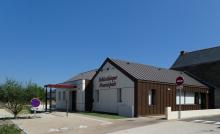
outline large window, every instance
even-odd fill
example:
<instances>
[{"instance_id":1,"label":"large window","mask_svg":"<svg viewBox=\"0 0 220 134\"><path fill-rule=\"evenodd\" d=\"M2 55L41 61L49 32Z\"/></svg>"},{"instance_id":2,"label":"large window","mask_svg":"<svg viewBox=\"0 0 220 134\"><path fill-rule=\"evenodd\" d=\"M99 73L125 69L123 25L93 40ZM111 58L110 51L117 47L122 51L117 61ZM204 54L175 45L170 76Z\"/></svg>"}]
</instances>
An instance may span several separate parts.
<instances>
[{"instance_id":1,"label":"large window","mask_svg":"<svg viewBox=\"0 0 220 134\"><path fill-rule=\"evenodd\" d=\"M117 102L120 103L122 102L122 89L120 88L118 89L117 90Z\"/></svg>"},{"instance_id":2,"label":"large window","mask_svg":"<svg viewBox=\"0 0 220 134\"><path fill-rule=\"evenodd\" d=\"M95 90L95 92L96 102L99 102L99 90Z\"/></svg>"},{"instance_id":3,"label":"large window","mask_svg":"<svg viewBox=\"0 0 220 134\"><path fill-rule=\"evenodd\" d=\"M195 104L195 93L194 92L182 91L181 94L181 104ZM179 99L179 90L177 90L176 95L176 104L180 104Z\"/></svg>"},{"instance_id":4,"label":"large window","mask_svg":"<svg viewBox=\"0 0 220 134\"><path fill-rule=\"evenodd\" d=\"M156 90L155 89L151 89L150 91L149 89L148 96L148 104L151 105L156 105Z\"/></svg>"}]
</instances>

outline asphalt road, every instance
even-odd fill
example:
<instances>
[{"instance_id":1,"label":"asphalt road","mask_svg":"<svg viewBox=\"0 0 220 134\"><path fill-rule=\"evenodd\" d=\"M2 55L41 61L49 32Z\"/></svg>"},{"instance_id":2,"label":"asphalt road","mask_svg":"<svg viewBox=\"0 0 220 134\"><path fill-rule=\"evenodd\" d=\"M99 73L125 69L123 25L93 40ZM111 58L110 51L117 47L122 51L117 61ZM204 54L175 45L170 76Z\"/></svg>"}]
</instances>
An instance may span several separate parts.
<instances>
[{"instance_id":1,"label":"asphalt road","mask_svg":"<svg viewBox=\"0 0 220 134\"><path fill-rule=\"evenodd\" d=\"M206 120L215 121L219 121L220 123L220 114L219 116L215 116L203 117L192 118L183 120L183 121L187 121L200 120Z\"/></svg>"},{"instance_id":2,"label":"asphalt road","mask_svg":"<svg viewBox=\"0 0 220 134\"><path fill-rule=\"evenodd\" d=\"M214 116L204 117L200 117L187 119L181 120L183 121L197 123L208 124L219 125L220 128L220 115L218 116Z\"/></svg>"}]
</instances>

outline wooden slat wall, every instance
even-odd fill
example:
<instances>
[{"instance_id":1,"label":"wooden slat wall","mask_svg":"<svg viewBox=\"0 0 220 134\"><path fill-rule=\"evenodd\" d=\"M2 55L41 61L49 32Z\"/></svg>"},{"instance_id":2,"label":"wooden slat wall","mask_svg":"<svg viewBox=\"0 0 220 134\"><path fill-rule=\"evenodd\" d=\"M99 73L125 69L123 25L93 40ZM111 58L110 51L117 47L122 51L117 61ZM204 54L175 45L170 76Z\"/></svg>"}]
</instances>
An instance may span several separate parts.
<instances>
[{"instance_id":1,"label":"wooden slat wall","mask_svg":"<svg viewBox=\"0 0 220 134\"><path fill-rule=\"evenodd\" d=\"M165 107L170 106L173 111L177 111L179 107L176 104L176 89L175 85L159 83L155 83L139 81L138 82L136 90L138 90L137 93L137 104L137 115L139 116L148 115L152 115L165 114ZM148 103L148 93L150 89L155 89L156 91L156 105L152 106L149 106ZM184 86L184 90L187 91L196 92L207 93L208 88L192 87L188 86ZM194 105L182 105L182 109L185 110L193 110L200 109L200 106L196 104ZM207 109L208 107L208 98L207 100ZM170 90L167 89L169 88Z\"/></svg>"}]
</instances>

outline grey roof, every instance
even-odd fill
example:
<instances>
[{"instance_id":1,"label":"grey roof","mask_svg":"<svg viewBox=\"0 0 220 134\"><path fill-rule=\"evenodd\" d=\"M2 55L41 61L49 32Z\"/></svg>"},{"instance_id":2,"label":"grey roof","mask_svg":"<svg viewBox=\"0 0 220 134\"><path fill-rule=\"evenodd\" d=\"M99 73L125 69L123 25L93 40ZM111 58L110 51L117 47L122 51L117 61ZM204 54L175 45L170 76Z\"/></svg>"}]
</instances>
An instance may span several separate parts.
<instances>
[{"instance_id":1,"label":"grey roof","mask_svg":"<svg viewBox=\"0 0 220 134\"><path fill-rule=\"evenodd\" d=\"M178 58L172 66L171 68L179 68L193 65L207 63L211 62L220 61L220 46L218 46L216 47L210 48L196 51L190 52L186 52L178 57Z\"/></svg>"},{"instance_id":2,"label":"grey roof","mask_svg":"<svg viewBox=\"0 0 220 134\"><path fill-rule=\"evenodd\" d=\"M74 81L79 80L83 80L83 79L87 80L91 80L96 73L97 69L95 69L93 70L81 73L75 76L64 82L65 83L73 82Z\"/></svg>"},{"instance_id":3,"label":"grey roof","mask_svg":"<svg viewBox=\"0 0 220 134\"><path fill-rule=\"evenodd\" d=\"M205 85L196 80L185 73L183 72L167 69L154 67L152 66L141 64L124 61L112 59L109 59L116 64L131 75L135 78L141 80L145 80L159 82L169 83L173 84L176 83L176 79L179 75L180 76L184 77L185 85L197 86L201 86L204 87Z\"/></svg>"}]
</instances>

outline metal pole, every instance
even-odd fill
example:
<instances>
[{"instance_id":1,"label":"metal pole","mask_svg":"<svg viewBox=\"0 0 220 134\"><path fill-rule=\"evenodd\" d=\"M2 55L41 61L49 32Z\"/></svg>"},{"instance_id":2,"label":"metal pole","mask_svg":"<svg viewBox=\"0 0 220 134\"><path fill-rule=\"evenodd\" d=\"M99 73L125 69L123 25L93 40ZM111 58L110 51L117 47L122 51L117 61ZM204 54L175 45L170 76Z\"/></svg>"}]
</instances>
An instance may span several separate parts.
<instances>
[{"instance_id":1,"label":"metal pole","mask_svg":"<svg viewBox=\"0 0 220 134\"><path fill-rule=\"evenodd\" d=\"M50 112L52 112L52 89L50 87Z\"/></svg>"},{"instance_id":2,"label":"metal pole","mask_svg":"<svg viewBox=\"0 0 220 134\"><path fill-rule=\"evenodd\" d=\"M46 90L45 95L45 112L47 112L47 86L45 86Z\"/></svg>"},{"instance_id":3,"label":"metal pole","mask_svg":"<svg viewBox=\"0 0 220 134\"><path fill-rule=\"evenodd\" d=\"M36 119L36 109L34 109L34 116Z\"/></svg>"},{"instance_id":4,"label":"metal pole","mask_svg":"<svg viewBox=\"0 0 220 134\"><path fill-rule=\"evenodd\" d=\"M181 101L181 91L182 87L180 86L178 86L179 90L179 106L178 119L181 119L181 104L182 106Z\"/></svg>"},{"instance_id":5,"label":"metal pole","mask_svg":"<svg viewBox=\"0 0 220 134\"><path fill-rule=\"evenodd\" d=\"M66 99L67 97L66 102L66 106L67 110L66 115L68 118L69 106L69 94L67 90L67 95Z\"/></svg>"}]
</instances>

